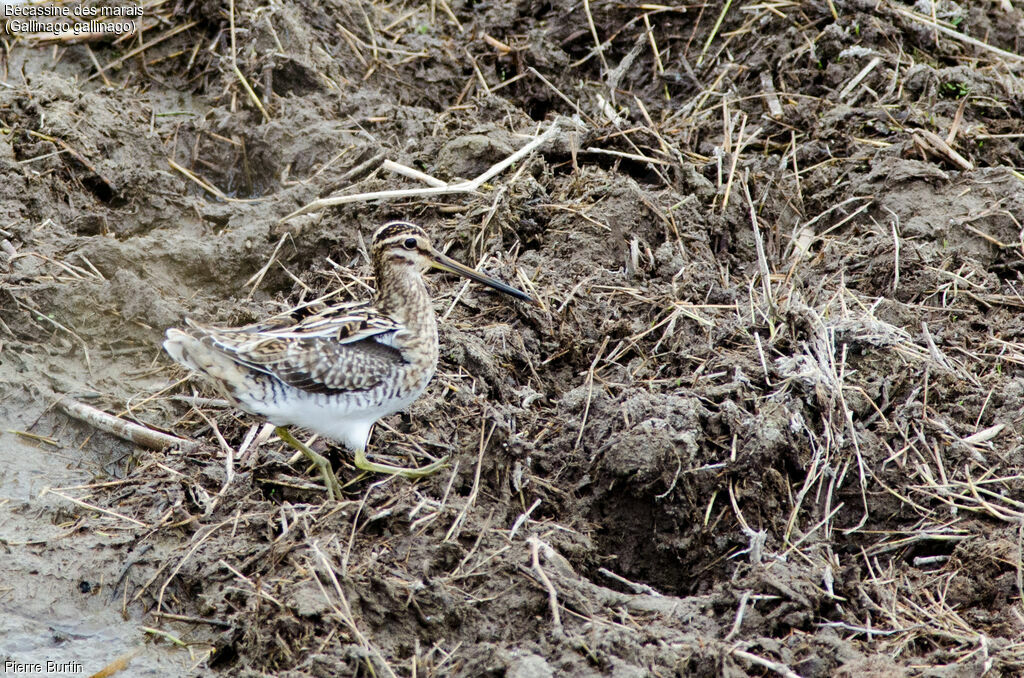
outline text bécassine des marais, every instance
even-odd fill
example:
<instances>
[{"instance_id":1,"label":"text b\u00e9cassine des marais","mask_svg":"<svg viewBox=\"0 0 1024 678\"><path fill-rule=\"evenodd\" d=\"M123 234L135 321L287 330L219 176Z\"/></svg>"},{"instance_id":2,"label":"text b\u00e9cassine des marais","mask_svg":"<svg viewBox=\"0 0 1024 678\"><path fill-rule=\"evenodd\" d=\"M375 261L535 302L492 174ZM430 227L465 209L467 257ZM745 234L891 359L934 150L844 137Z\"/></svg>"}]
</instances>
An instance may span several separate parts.
<instances>
[{"instance_id":1,"label":"text b\u00e9cassine des marais","mask_svg":"<svg viewBox=\"0 0 1024 678\"><path fill-rule=\"evenodd\" d=\"M72 8L66 5L51 5L47 4L33 5L5 4L3 6L3 16L34 17L127 16L143 16L143 11L141 5L128 4L123 6L105 7L93 7L78 5Z\"/></svg>"}]
</instances>

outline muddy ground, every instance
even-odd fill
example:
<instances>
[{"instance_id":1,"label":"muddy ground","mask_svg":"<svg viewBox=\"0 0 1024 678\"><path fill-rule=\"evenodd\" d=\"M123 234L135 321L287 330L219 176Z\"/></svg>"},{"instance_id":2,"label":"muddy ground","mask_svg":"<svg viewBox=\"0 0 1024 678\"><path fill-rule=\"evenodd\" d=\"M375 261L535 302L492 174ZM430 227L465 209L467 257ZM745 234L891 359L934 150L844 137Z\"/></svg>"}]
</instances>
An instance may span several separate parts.
<instances>
[{"instance_id":1,"label":"muddy ground","mask_svg":"<svg viewBox=\"0 0 1024 678\"><path fill-rule=\"evenodd\" d=\"M80 662L79 672L120 671L125 675L362 676L1011 676L1024 674L1024 450L1021 432L1024 367L1024 152L1023 12L1008 2L789 1L662 5L599 0L271 3L147 2L143 36L74 43L6 35L0 105L0 533L0 656L22 662ZM242 324L335 290L341 300L371 294L365 242L380 222L397 216L421 223L450 254L535 293L543 306L533 308L442 276L431 279L441 323L441 366L425 397L375 428L370 453L408 465L450 454L449 468L421 481L356 475L343 448L317 440L349 484L345 501L332 502L261 421L225 406L161 352L162 331L191 317L207 323ZM468 193L358 200L287 216L320 198L426 186L403 167L452 183L477 176L544 133L539 149ZM55 405L60 396L202 444L197 449L146 449L99 430Z\"/></svg>"}]
</instances>

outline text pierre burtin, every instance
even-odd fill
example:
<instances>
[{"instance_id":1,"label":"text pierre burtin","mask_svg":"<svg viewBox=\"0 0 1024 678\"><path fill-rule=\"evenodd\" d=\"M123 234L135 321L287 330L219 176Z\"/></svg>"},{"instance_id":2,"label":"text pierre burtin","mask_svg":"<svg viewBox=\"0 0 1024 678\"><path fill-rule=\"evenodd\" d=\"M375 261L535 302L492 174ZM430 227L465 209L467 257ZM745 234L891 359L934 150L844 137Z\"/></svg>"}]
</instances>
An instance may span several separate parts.
<instances>
[{"instance_id":1,"label":"text pierre burtin","mask_svg":"<svg viewBox=\"0 0 1024 678\"><path fill-rule=\"evenodd\" d=\"M49 675L56 674L75 674L83 672L83 664L77 661L59 662L48 660L45 662L20 662L9 659L4 660L4 673L12 674L33 673L45 673Z\"/></svg>"}]
</instances>

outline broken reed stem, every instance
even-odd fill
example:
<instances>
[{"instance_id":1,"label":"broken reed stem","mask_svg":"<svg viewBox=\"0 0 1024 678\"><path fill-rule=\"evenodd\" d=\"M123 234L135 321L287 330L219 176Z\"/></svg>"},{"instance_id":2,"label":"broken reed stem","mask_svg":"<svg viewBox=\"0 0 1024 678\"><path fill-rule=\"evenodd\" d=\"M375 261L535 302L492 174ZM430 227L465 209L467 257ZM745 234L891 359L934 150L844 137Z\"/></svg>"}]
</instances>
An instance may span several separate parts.
<instances>
[{"instance_id":1,"label":"broken reed stem","mask_svg":"<svg viewBox=\"0 0 1024 678\"><path fill-rule=\"evenodd\" d=\"M749 214L753 230L759 269L765 298L770 308L774 309L776 305L773 296L771 284L770 271L767 262L766 255L757 219L756 210L749 189L749 176L745 176L743 183L744 194L748 204L749 210Z\"/></svg>"},{"instance_id":2,"label":"broken reed stem","mask_svg":"<svg viewBox=\"0 0 1024 678\"><path fill-rule=\"evenodd\" d=\"M87 81L91 80L128 60L135 56L164 41L176 35L197 25L199 22L195 20L169 30L151 41L132 50L98 70L98 72L87 78Z\"/></svg>"},{"instance_id":3,"label":"broken reed stem","mask_svg":"<svg viewBox=\"0 0 1024 678\"><path fill-rule=\"evenodd\" d=\"M707 52L718 33L721 27L722 23L732 4L732 0L727 0L712 29L709 34L703 47L700 56L697 61L698 66L702 65Z\"/></svg>"},{"instance_id":4,"label":"broken reed stem","mask_svg":"<svg viewBox=\"0 0 1024 678\"><path fill-rule=\"evenodd\" d=\"M229 23L231 54L232 68L233 72L240 82L247 95L259 110L263 117L265 122L269 122L271 118L253 89L244 75L239 68L237 63L236 42L235 17L235 5L234 0L230 0L229 5Z\"/></svg>"},{"instance_id":5,"label":"broken reed stem","mask_svg":"<svg viewBox=\"0 0 1024 678\"><path fill-rule=\"evenodd\" d=\"M381 167L396 174L419 181L433 187L440 187L449 185L447 183L430 175L410 167L395 162L388 159L384 159L381 165Z\"/></svg>"},{"instance_id":6,"label":"broken reed stem","mask_svg":"<svg viewBox=\"0 0 1024 678\"><path fill-rule=\"evenodd\" d=\"M1024 61L1024 56L993 46L935 22L930 18L912 11L898 7L891 8L898 14L914 21L921 23L950 38L992 53L1008 61L1017 62Z\"/></svg>"},{"instance_id":7,"label":"broken reed stem","mask_svg":"<svg viewBox=\"0 0 1024 678\"><path fill-rule=\"evenodd\" d=\"M330 581L338 597L339 605L332 601L319 577L314 576L313 580L321 590L325 600L347 628L366 654L365 660L368 667L374 675L373 665L370 661L371 657L375 659L390 678L398 678L396 674L379 650L360 629L357 624L346 596L332 565L321 549L318 541L314 540L309 546L316 556Z\"/></svg>"},{"instance_id":8,"label":"broken reed stem","mask_svg":"<svg viewBox=\"0 0 1024 678\"><path fill-rule=\"evenodd\" d=\"M61 396L56 404L67 414L95 428L146 448L160 450L175 447L185 452L190 452L198 448L200 443L160 432L119 418L66 396Z\"/></svg>"},{"instance_id":9,"label":"broken reed stem","mask_svg":"<svg viewBox=\"0 0 1024 678\"><path fill-rule=\"evenodd\" d=\"M609 342L610 336L606 335L588 371L585 381L587 388L587 400L581 422L580 429L573 448L574 451L578 449L582 440L588 419L593 393L593 385L595 369Z\"/></svg>"},{"instance_id":10,"label":"broken reed stem","mask_svg":"<svg viewBox=\"0 0 1024 678\"><path fill-rule=\"evenodd\" d=\"M44 488L40 494L40 497L50 494L57 496L75 505L88 510L97 512L110 517L125 521L145 529L150 529L152 526L140 521L99 506L90 504L70 496L51 488Z\"/></svg>"},{"instance_id":11,"label":"broken reed stem","mask_svg":"<svg viewBox=\"0 0 1024 678\"><path fill-rule=\"evenodd\" d=\"M591 12L589 0L584 0L584 8L589 28L595 45L595 49L601 62L604 73L608 75L609 67L605 57L601 42L597 32L596 26ZM610 94L614 102L614 89L611 89Z\"/></svg>"},{"instance_id":12,"label":"broken reed stem","mask_svg":"<svg viewBox=\"0 0 1024 678\"><path fill-rule=\"evenodd\" d=\"M232 67L233 71L243 87L251 101L253 102L263 116L264 121L268 122L272 119L266 110L260 99L253 89L244 75L235 63Z\"/></svg>"},{"instance_id":13,"label":"broken reed stem","mask_svg":"<svg viewBox=\"0 0 1024 678\"><path fill-rule=\"evenodd\" d=\"M785 678L801 678L801 676L790 669L784 664L772 661L737 648L730 650L730 654L743 659L751 663L762 667L772 671Z\"/></svg>"},{"instance_id":14,"label":"broken reed stem","mask_svg":"<svg viewBox=\"0 0 1024 678\"><path fill-rule=\"evenodd\" d=\"M553 137L561 126L557 120L542 134L525 146L474 179L453 184L434 185L426 188L403 189L373 192L331 197L316 200L296 210L282 218L282 222L294 217L310 212L344 204L388 199L473 193L490 179L525 157ZM394 170L393 166L388 168Z\"/></svg>"},{"instance_id":15,"label":"broken reed stem","mask_svg":"<svg viewBox=\"0 0 1024 678\"><path fill-rule=\"evenodd\" d=\"M494 421L486 437L484 433L486 418L486 414L482 414L480 428L480 438L477 461L472 489L463 507L446 534L443 541L448 542L458 537L459 533L468 513L475 504L479 491L484 451L498 423Z\"/></svg>"},{"instance_id":16,"label":"broken reed stem","mask_svg":"<svg viewBox=\"0 0 1024 678\"><path fill-rule=\"evenodd\" d=\"M174 568L170 574L160 587L157 597L156 609L160 610L164 609L164 596L167 588L171 582L178 574L184 566L194 555L205 542L217 531L223 527L230 524L235 523L237 519L234 516L212 526L200 537L193 536L194 543ZM131 602L135 601L147 590L149 585L161 573L158 571L151 580L136 593ZM169 559L165 564L170 563Z\"/></svg>"},{"instance_id":17,"label":"broken reed stem","mask_svg":"<svg viewBox=\"0 0 1024 678\"><path fill-rule=\"evenodd\" d=\"M539 557L539 552L541 544L540 539L535 536L531 536L528 540L531 552L531 563L533 569L548 593L549 604L551 611L553 624L558 632L561 632L563 628L561 622L559 604L556 589L540 564Z\"/></svg>"},{"instance_id":18,"label":"broken reed stem","mask_svg":"<svg viewBox=\"0 0 1024 678\"><path fill-rule=\"evenodd\" d=\"M208 192L220 199L228 202L235 201L225 194L216 187L201 178L186 168L177 163L172 159L168 157L167 161L170 167L176 170Z\"/></svg>"},{"instance_id":19,"label":"broken reed stem","mask_svg":"<svg viewBox=\"0 0 1024 678\"><path fill-rule=\"evenodd\" d=\"M599 127L598 123L583 110L578 104L573 101L560 90L555 85L536 69L532 66L528 66L526 71L536 77L564 101L582 118L593 127Z\"/></svg>"},{"instance_id":20,"label":"broken reed stem","mask_svg":"<svg viewBox=\"0 0 1024 678\"><path fill-rule=\"evenodd\" d=\"M40 312L40 311L11 294L11 297L17 305L35 316L37 320L44 321L69 334L79 342L82 348L87 369L92 375L92 365L88 350L88 347L84 339L75 332L49 316Z\"/></svg>"}]
</instances>

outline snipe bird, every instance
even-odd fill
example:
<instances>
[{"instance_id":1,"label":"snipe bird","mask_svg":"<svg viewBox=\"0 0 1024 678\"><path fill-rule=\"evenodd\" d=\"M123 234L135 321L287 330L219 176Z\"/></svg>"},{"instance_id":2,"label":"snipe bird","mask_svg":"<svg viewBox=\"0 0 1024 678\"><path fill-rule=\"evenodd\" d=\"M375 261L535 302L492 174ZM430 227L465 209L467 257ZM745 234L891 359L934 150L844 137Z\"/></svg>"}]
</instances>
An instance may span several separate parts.
<instances>
[{"instance_id":1,"label":"snipe bird","mask_svg":"<svg viewBox=\"0 0 1024 678\"><path fill-rule=\"evenodd\" d=\"M328 460L295 438L286 427L295 425L339 442L355 453L355 466L361 470L417 478L442 469L445 459L415 469L370 462L365 455L371 427L379 419L407 407L421 395L435 372L439 353L435 314L422 274L431 267L458 274L522 300L535 303L529 295L450 259L432 246L425 230L414 224L398 221L385 224L375 232L370 250L377 289L373 300L317 308L300 306L256 324L238 328L215 328L188 321L189 330L168 329L163 346L174 360L209 378L236 407L271 421L281 439L304 455L320 471L330 497L340 498L341 487Z\"/></svg>"}]
</instances>

